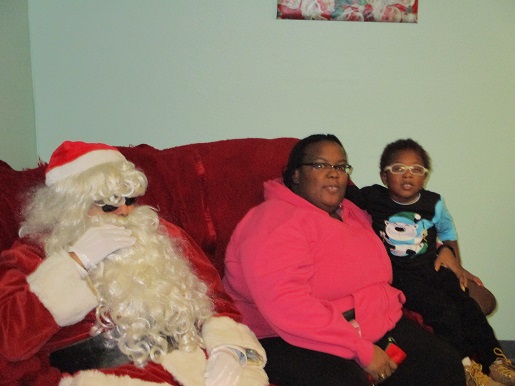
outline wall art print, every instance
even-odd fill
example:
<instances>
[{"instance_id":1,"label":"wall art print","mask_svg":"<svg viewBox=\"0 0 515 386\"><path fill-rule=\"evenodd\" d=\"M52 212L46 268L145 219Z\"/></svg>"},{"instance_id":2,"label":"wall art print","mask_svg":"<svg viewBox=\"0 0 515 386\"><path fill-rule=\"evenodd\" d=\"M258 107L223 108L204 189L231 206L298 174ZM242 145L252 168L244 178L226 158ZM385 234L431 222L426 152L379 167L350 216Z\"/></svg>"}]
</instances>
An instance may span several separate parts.
<instances>
[{"instance_id":1,"label":"wall art print","mask_svg":"<svg viewBox=\"0 0 515 386\"><path fill-rule=\"evenodd\" d=\"M277 5L277 19L321 20L334 21L379 22L417 23L418 15L418 0L278 0Z\"/></svg>"}]
</instances>

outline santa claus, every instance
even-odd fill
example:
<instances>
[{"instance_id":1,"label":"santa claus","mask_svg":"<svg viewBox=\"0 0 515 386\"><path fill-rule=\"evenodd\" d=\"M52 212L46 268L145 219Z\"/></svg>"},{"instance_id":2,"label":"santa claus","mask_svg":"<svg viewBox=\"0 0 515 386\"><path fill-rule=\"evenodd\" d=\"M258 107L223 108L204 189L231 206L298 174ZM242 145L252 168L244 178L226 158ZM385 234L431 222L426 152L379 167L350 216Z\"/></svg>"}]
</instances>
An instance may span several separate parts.
<instances>
[{"instance_id":1,"label":"santa claus","mask_svg":"<svg viewBox=\"0 0 515 386\"><path fill-rule=\"evenodd\" d=\"M0 313L3 331L0 337L0 352L6 359L2 366L19 375L9 384L54 385L152 385L161 384L184 385L268 385L268 380L263 368L266 361L265 352L252 332L240 322L239 313L224 290L217 272L201 250L183 230L159 218L154 208L136 205L137 198L145 194L147 178L115 148L107 145L65 141L52 155L47 168L45 185L36 190L26 208L18 242L0 257Z\"/></svg>"}]
</instances>

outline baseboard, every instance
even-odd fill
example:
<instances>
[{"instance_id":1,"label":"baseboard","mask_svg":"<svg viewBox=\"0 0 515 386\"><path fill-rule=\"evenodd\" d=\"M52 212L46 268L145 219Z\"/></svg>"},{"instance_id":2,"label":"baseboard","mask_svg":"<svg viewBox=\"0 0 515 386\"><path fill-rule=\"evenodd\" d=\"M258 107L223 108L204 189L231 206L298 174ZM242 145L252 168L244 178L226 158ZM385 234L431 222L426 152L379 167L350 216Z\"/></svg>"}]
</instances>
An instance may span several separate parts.
<instances>
[{"instance_id":1,"label":"baseboard","mask_svg":"<svg viewBox=\"0 0 515 386\"><path fill-rule=\"evenodd\" d=\"M509 341L505 340L501 340L500 343L503 350L508 358L510 358L515 364L515 341L511 340Z\"/></svg>"}]
</instances>

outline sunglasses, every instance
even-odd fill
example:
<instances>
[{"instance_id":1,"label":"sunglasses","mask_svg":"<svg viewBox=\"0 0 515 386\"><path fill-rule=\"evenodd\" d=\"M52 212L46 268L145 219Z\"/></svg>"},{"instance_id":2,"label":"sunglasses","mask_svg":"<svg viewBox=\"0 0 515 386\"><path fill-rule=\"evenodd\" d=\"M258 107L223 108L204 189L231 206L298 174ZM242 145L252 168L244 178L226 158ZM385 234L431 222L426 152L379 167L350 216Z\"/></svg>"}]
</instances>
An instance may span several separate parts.
<instances>
[{"instance_id":1,"label":"sunglasses","mask_svg":"<svg viewBox=\"0 0 515 386\"><path fill-rule=\"evenodd\" d=\"M106 204L101 206L102 210L106 213L110 213L115 211L120 207L118 206L110 205ZM139 197L125 197L124 199L124 203L121 205L125 204L126 206L130 206L135 204L138 198Z\"/></svg>"}]
</instances>

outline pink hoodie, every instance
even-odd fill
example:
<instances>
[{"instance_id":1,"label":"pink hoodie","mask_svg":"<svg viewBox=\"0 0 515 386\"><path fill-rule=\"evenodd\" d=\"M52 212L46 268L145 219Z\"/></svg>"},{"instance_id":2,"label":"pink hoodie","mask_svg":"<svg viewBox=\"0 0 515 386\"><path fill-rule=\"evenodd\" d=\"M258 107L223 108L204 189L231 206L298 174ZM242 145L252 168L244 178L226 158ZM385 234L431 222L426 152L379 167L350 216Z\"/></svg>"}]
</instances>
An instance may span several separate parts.
<instances>
[{"instance_id":1,"label":"pink hoodie","mask_svg":"<svg viewBox=\"0 0 515 386\"><path fill-rule=\"evenodd\" d=\"M392 273L390 261L381 242L372 230L368 215L348 200L343 200L342 223L285 187L280 180L265 182L265 202L250 210L237 226L233 234L226 252L224 284L243 316L243 323L247 324L259 338L279 336L291 344L309 349L357 360L363 367L371 363L373 355L373 343L385 335L400 319L405 298L402 292L390 286ZM362 334L341 316L343 312L353 308Z\"/></svg>"}]
</instances>

